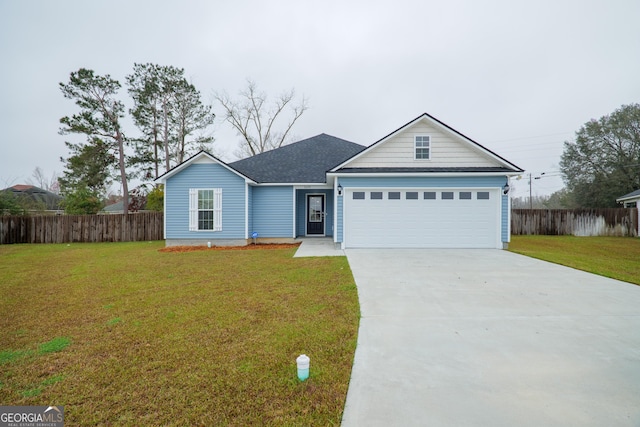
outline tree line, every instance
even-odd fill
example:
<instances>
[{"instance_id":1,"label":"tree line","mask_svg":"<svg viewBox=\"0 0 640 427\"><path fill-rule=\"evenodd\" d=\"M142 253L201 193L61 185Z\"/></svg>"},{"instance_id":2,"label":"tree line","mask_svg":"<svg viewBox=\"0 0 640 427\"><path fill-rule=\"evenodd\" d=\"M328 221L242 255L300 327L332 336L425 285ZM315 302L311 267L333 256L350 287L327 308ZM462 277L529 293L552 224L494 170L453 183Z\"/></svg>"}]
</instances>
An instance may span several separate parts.
<instances>
[{"instance_id":1,"label":"tree line","mask_svg":"<svg viewBox=\"0 0 640 427\"><path fill-rule=\"evenodd\" d=\"M210 128L215 118L211 105L204 103L199 91L186 79L184 69L147 63L134 65L132 73L126 76L126 89L134 105L127 110L119 97L122 84L108 75L98 75L91 70L83 68L71 73L69 82L59 84L62 95L76 103L78 113L60 118L60 134L83 134L85 141L77 143L65 142L70 156L61 159L66 169L56 182L64 199L65 210L70 213L96 213L101 207L108 188L117 180L122 186L124 212L139 209L148 198L158 209L162 208L163 190L156 186L148 193L139 189L129 192L128 181L134 177L146 182L153 180L201 149L210 150L214 141ZM559 166L565 185L562 190L536 200L514 200L514 207L527 205L550 208L601 208L618 206L615 199L640 188L640 104L629 104L620 107L610 114L586 122L575 134L575 140L565 142ZM234 98L223 92L214 93L214 97L224 112L223 118L237 133L241 140L236 155L241 158L277 148L288 142L292 127L308 108L307 99L296 100L294 89L284 92L272 102L257 87L256 83L248 79L247 87ZM134 137L123 129L123 122L128 113L138 131ZM15 207L5 194L0 194L0 214L5 206ZM42 171L36 171L36 180L44 180Z\"/></svg>"},{"instance_id":2,"label":"tree line","mask_svg":"<svg viewBox=\"0 0 640 427\"><path fill-rule=\"evenodd\" d=\"M574 141L565 141L560 161L560 171L565 187L547 196L535 196L512 198L512 207L523 209L547 209L606 208L619 207L615 199L640 188L640 104L630 104L621 106L612 113L587 122L576 132ZM529 180L534 178L529 174Z\"/></svg>"},{"instance_id":3,"label":"tree line","mask_svg":"<svg viewBox=\"0 0 640 427\"><path fill-rule=\"evenodd\" d=\"M640 104L630 104L621 106L613 112L598 119L589 120L575 133L575 141L565 142L560 167L566 188L557 196L567 208L581 207L596 208L617 207L616 199L640 188Z\"/></svg>"},{"instance_id":4,"label":"tree line","mask_svg":"<svg viewBox=\"0 0 640 427\"><path fill-rule=\"evenodd\" d=\"M71 73L69 81L58 84L63 96L76 104L78 111L74 114L60 118L60 135L76 134L86 137L82 142L65 142L70 156L61 159L64 165L63 175L59 177L60 191L65 200L65 211L72 213L94 213L99 210L107 190L116 181L122 186L123 212L139 208L139 200L135 199L130 203L129 181L135 178L145 181L152 181L200 150L211 151L214 140L211 129L215 116L212 105L203 102L201 94L186 78L184 69L177 67L135 63L131 74L126 76L126 89L133 105L127 110L120 96L122 84L108 75L98 75L93 70L82 68ZM296 104L294 89L285 92L271 104L264 92L258 90L255 82L248 80L247 90L241 91L237 99L232 98L224 92L215 94L215 98L225 110L224 118L241 136L239 155L253 155L285 144L292 127L308 107L305 99ZM137 130L137 135L132 136L124 128L125 117L130 117ZM152 197L162 197L162 189L153 185Z\"/></svg>"}]
</instances>

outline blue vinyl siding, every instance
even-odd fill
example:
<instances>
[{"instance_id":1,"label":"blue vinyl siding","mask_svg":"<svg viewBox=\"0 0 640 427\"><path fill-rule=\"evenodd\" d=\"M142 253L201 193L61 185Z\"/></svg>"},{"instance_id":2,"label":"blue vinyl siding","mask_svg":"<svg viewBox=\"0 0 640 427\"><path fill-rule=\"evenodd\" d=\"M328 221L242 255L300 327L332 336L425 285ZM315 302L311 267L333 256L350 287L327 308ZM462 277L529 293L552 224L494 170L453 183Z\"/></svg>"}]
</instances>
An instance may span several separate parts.
<instances>
[{"instance_id":1,"label":"blue vinyl siding","mask_svg":"<svg viewBox=\"0 0 640 427\"><path fill-rule=\"evenodd\" d=\"M345 190L350 187L396 187L400 188L423 187L431 187L435 188L442 187L454 187L471 188L475 187L486 188L494 187L497 188L502 188L506 181L506 176L485 176L479 177L474 177L339 177L339 183ZM501 229L501 241L506 243L509 239L508 231L509 211L508 196L502 196L500 225ZM337 211L337 219L336 242L343 242L343 196L338 196Z\"/></svg>"},{"instance_id":2,"label":"blue vinyl siding","mask_svg":"<svg viewBox=\"0 0 640 427\"><path fill-rule=\"evenodd\" d=\"M294 233L293 226L293 188L290 186L258 186L253 188L252 193L252 216L253 227L248 232L258 232L260 237L267 237L292 238Z\"/></svg>"},{"instance_id":3,"label":"blue vinyl siding","mask_svg":"<svg viewBox=\"0 0 640 427\"><path fill-rule=\"evenodd\" d=\"M325 194L325 211L327 215L325 219L325 232L326 236L333 236L333 217L334 209L333 190L325 189L327 190L296 190L296 236L305 236L306 232L306 212L307 194Z\"/></svg>"},{"instance_id":4,"label":"blue vinyl siding","mask_svg":"<svg viewBox=\"0 0 640 427\"><path fill-rule=\"evenodd\" d=\"M212 163L195 163L167 179L165 190L166 206L165 218L167 239L245 239L245 191L246 185L244 179L220 165ZM211 188L222 188L222 231L189 231L189 191L192 188L206 189Z\"/></svg>"}]
</instances>

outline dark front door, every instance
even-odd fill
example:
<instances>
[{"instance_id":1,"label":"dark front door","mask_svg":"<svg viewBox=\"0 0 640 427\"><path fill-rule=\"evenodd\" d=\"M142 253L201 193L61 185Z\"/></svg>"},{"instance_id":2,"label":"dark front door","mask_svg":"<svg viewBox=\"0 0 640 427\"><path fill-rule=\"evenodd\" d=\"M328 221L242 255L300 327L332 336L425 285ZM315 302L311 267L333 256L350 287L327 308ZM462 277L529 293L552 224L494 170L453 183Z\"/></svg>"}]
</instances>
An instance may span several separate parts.
<instances>
[{"instance_id":1,"label":"dark front door","mask_svg":"<svg viewBox=\"0 0 640 427\"><path fill-rule=\"evenodd\" d=\"M307 195L307 220L306 235L324 235L325 225L325 199L324 195Z\"/></svg>"}]
</instances>

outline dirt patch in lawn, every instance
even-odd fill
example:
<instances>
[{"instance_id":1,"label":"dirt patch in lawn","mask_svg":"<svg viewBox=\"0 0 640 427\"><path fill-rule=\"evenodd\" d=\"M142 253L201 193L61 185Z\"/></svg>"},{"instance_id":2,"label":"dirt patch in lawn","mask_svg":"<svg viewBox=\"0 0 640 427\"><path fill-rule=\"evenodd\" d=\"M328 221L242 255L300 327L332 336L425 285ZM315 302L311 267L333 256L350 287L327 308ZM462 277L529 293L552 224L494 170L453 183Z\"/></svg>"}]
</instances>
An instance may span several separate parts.
<instances>
[{"instance_id":1,"label":"dirt patch in lawn","mask_svg":"<svg viewBox=\"0 0 640 427\"><path fill-rule=\"evenodd\" d=\"M172 246L159 249L159 252L179 252L210 251L215 250L219 251L246 250L284 249L295 248L299 247L301 243L292 243L270 244L264 243L266 244L252 244L244 246L213 246L210 248L206 246Z\"/></svg>"}]
</instances>

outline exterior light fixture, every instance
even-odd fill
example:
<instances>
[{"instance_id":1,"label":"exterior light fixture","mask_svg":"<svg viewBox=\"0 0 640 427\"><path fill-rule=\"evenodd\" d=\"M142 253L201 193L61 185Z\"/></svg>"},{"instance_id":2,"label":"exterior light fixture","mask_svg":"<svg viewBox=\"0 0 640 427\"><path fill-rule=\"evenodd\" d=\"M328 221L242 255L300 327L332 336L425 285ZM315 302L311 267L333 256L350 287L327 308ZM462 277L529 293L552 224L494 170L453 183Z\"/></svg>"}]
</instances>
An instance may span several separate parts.
<instances>
[{"instance_id":1,"label":"exterior light fixture","mask_svg":"<svg viewBox=\"0 0 640 427\"><path fill-rule=\"evenodd\" d=\"M338 196L342 196L343 187L339 184L337 188L338 192Z\"/></svg>"},{"instance_id":2,"label":"exterior light fixture","mask_svg":"<svg viewBox=\"0 0 640 427\"><path fill-rule=\"evenodd\" d=\"M503 186L502 191L503 189L503 194L506 195L509 193L510 189L510 187L508 183L507 183Z\"/></svg>"}]
</instances>

